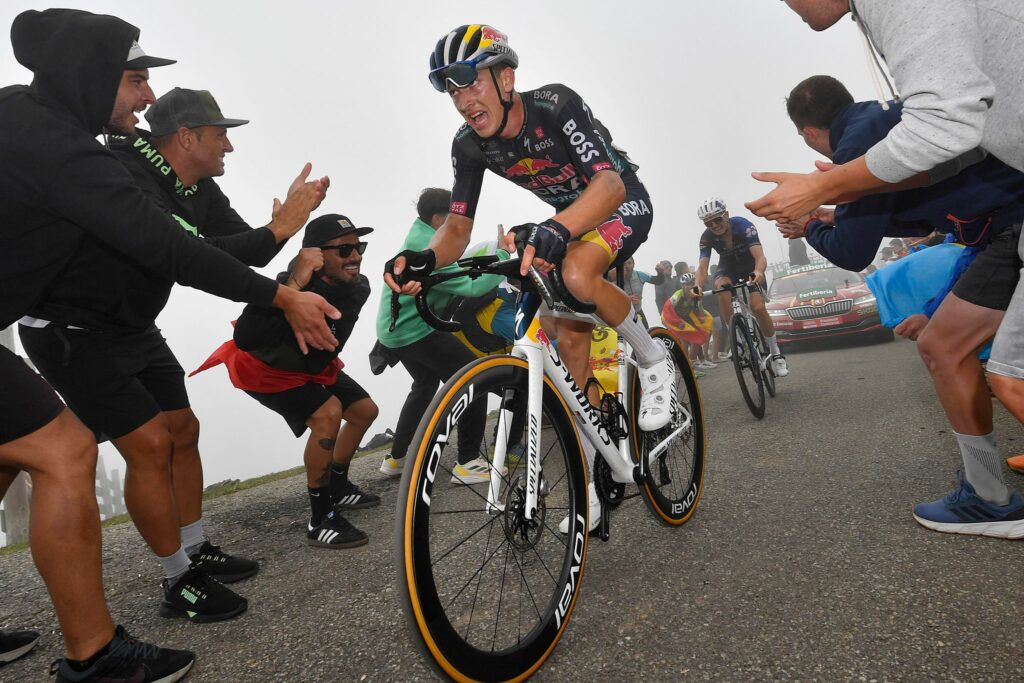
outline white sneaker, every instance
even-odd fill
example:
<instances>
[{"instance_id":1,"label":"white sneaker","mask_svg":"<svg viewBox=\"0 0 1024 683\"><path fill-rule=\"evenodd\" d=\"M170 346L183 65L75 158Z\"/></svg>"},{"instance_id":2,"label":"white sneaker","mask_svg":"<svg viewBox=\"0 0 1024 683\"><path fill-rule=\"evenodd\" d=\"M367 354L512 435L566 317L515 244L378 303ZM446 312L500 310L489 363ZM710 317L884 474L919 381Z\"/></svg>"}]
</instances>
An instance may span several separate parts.
<instances>
[{"instance_id":1,"label":"white sneaker","mask_svg":"<svg viewBox=\"0 0 1024 683\"><path fill-rule=\"evenodd\" d=\"M596 491L595 485L591 482L588 486L589 525L588 533L592 532L600 525L601 505L600 500ZM569 517L567 514L559 524L559 531L564 535L568 535L569 521Z\"/></svg>"},{"instance_id":2,"label":"white sneaker","mask_svg":"<svg viewBox=\"0 0 1024 683\"><path fill-rule=\"evenodd\" d=\"M453 470L452 479L452 483L469 485L490 482L491 471L492 469L491 463L482 456L479 456L475 459L463 464L457 464ZM507 477L508 471L506 466L503 470L503 476Z\"/></svg>"},{"instance_id":3,"label":"white sneaker","mask_svg":"<svg viewBox=\"0 0 1024 683\"><path fill-rule=\"evenodd\" d=\"M778 377L786 377L789 373L788 364L784 356L780 353L773 355L772 359L774 374Z\"/></svg>"},{"instance_id":4,"label":"white sneaker","mask_svg":"<svg viewBox=\"0 0 1024 683\"><path fill-rule=\"evenodd\" d=\"M705 360L697 360L693 365L696 369L707 370L717 368L717 363Z\"/></svg>"},{"instance_id":5,"label":"white sneaker","mask_svg":"<svg viewBox=\"0 0 1024 683\"><path fill-rule=\"evenodd\" d=\"M402 476L404 465L404 459L396 459L392 457L391 453L388 453L383 460L379 469L380 472L391 478Z\"/></svg>"},{"instance_id":6,"label":"white sneaker","mask_svg":"<svg viewBox=\"0 0 1024 683\"><path fill-rule=\"evenodd\" d=\"M726 360L730 360L732 355L731 349L726 349L718 353L719 362Z\"/></svg>"},{"instance_id":7,"label":"white sneaker","mask_svg":"<svg viewBox=\"0 0 1024 683\"><path fill-rule=\"evenodd\" d=\"M649 367L639 367L638 372L640 377L641 391L641 400L638 424L643 431L654 431L667 425L671 417L672 409L676 402L676 388L675 384L676 374L675 366L670 354L666 352L664 359Z\"/></svg>"}]
</instances>

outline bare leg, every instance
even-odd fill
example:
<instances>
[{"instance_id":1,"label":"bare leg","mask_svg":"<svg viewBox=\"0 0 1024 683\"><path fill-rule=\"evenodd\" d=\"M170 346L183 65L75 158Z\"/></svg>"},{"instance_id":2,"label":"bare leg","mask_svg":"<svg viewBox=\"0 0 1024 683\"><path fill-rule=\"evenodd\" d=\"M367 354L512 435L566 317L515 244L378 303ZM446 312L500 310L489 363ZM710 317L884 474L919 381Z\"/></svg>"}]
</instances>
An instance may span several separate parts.
<instances>
[{"instance_id":1,"label":"bare leg","mask_svg":"<svg viewBox=\"0 0 1024 683\"><path fill-rule=\"evenodd\" d=\"M993 430L992 403L977 352L996 333L1005 312L970 304L950 292L918 338L918 350L933 380L936 392L953 429L959 434L976 435L990 434ZM998 376L991 374L990 381Z\"/></svg>"},{"instance_id":2,"label":"bare leg","mask_svg":"<svg viewBox=\"0 0 1024 683\"><path fill-rule=\"evenodd\" d=\"M989 373L989 381L996 396L1003 404L1020 422L1024 423L1024 380L993 373Z\"/></svg>"},{"instance_id":3,"label":"bare leg","mask_svg":"<svg viewBox=\"0 0 1024 683\"><path fill-rule=\"evenodd\" d=\"M66 657L73 659L87 659L112 639L114 628L104 597L101 563L101 538L98 509L95 496L95 475L97 448L93 435L66 409L53 420L35 432L0 446L0 462L9 487L11 470L25 469L32 478L33 488L30 528L32 556L48 590L65 639ZM68 571L69 558L74 561L75 571Z\"/></svg>"},{"instance_id":4,"label":"bare leg","mask_svg":"<svg viewBox=\"0 0 1024 683\"><path fill-rule=\"evenodd\" d=\"M342 417L344 421L338 434L336 443L333 453L333 462L340 464L348 464L351 460L363 437L379 413L377 405L369 398L364 398L354 403L344 410Z\"/></svg>"},{"instance_id":5,"label":"bare leg","mask_svg":"<svg viewBox=\"0 0 1024 683\"><path fill-rule=\"evenodd\" d=\"M178 508L179 526L183 527L198 521L202 516L203 470L198 445L200 426L198 419L190 408L163 412L169 427L173 448L171 466L173 487L175 500Z\"/></svg>"},{"instance_id":6,"label":"bare leg","mask_svg":"<svg viewBox=\"0 0 1024 683\"><path fill-rule=\"evenodd\" d=\"M181 547L179 517L172 484L171 462L173 446L167 420L164 414L160 413L137 429L112 441L126 461L125 504L139 533L157 556L164 557L172 555Z\"/></svg>"},{"instance_id":7,"label":"bare leg","mask_svg":"<svg viewBox=\"0 0 1024 683\"><path fill-rule=\"evenodd\" d=\"M320 488L328 485L329 479L328 469L336 446L342 415L342 405L336 397L332 396L305 421L311 432L303 455L309 488Z\"/></svg>"}]
</instances>

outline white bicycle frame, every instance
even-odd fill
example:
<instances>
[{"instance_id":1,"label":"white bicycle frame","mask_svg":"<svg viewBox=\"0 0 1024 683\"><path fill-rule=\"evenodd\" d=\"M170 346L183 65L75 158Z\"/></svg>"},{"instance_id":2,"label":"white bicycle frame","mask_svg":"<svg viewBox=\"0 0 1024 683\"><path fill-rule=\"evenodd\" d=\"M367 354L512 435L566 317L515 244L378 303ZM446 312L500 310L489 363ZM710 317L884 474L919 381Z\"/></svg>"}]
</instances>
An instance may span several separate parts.
<instances>
[{"instance_id":1,"label":"white bicycle frame","mask_svg":"<svg viewBox=\"0 0 1024 683\"><path fill-rule=\"evenodd\" d=\"M754 325L757 324L757 328L760 329L760 325L757 321L745 298L740 296L735 292L731 292L733 315L739 315L747 321L748 327L752 339L756 348L757 343ZM767 354L760 354L766 356L759 359L759 370L763 373L767 371L767 364L770 359L770 352ZM765 291L758 290L766 304L770 301ZM751 290L747 290L748 297Z\"/></svg>"},{"instance_id":2,"label":"white bicycle frame","mask_svg":"<svg viewBox=\"0 0 1024 683\"><path fill-rule=\"evenodd\" d=\"M525 517L532 520L537 509L540 492L540 439L544 375L548 377L574 416L581 447L586 448L585 439L610 466L613 480L620 483L634 483L634 465L630 454L628 437L615 441L604 427L601 416L571 376L567 368L535 318L522 336L515 340L510 356L526 360L528 367L527 475ZM487 510L492 513L503 509L500 497L512 411L502 407L499 412L496 444L487 499ZM620 403L626 410L630 404L629 365L636 365L627 342L619 336L616 354ZM680 405L685 414L681 424L649 453L648 462L657 457L680 434L692 427L692 416ZM628 433L630 425L622 423L621 428Z\"/></svg>"}]
</instances>

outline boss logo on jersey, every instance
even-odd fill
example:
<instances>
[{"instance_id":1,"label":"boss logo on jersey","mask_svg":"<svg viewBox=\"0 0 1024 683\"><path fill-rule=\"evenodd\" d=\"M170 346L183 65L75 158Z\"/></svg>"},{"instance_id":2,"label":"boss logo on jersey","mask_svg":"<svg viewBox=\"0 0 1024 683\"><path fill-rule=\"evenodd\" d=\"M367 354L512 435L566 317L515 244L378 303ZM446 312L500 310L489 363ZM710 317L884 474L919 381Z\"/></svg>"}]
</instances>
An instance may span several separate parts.
<instances>
[{"instance_id":1,"label":"boss logo on jersey","mask_svg":"<svg viewBox=\"0 0 1024 683\"><path fill-rule=\"evenodd\" d=\"M543 90L545 91L534 91L534 99L546 100L556 104L558 103L559 95L551 91Z\"/></svg>"},{"instance_id":2,"label":"boss logo on jersey","mask_svg":"<svg viewBox=\"0 0 1024 683\"><path fill-rule=\"evenodd\" d=\"M568 136L570 143L579 155L582 162L587 163L600 154L593 142L587 139L586 135L577 129L578 127L574 119L570 119L564 125L562 129L563 133Z\"/></svg>"},{"instance_id":3,"label":"boss logo on jersey","mask_svg":"<svg viewBox=\"0 0 1024 683\"><path fill-rule=\"evenodd\" d=\"M649 205L642 199L640 200L633 200L625 202L618 208L618 214L625 216L638 216L652 214Z\"/></svg>"},{"instance_id":4,"label":"boss logo on jersey","mask_svg":"<svg viewBox=\"0 0 1024 683\"><path fill-rule=\"evenodd\" d=\"M461 215L466 215L468 211L468 204L465 202L452 202L450 206L450 213Z\"/></svg>"},{"instance_id":5,"label":"boss logo on jersey","mask_svg":"<svg viewBox=\"0 0 1024 683\"><path fill-rule=\"evenodd\" d=\"M540 140L532 145L533 150L538 151L544 150L554 146L555 142L553 139L548 139L546 140Z\"/></svg>"}]
</instances>

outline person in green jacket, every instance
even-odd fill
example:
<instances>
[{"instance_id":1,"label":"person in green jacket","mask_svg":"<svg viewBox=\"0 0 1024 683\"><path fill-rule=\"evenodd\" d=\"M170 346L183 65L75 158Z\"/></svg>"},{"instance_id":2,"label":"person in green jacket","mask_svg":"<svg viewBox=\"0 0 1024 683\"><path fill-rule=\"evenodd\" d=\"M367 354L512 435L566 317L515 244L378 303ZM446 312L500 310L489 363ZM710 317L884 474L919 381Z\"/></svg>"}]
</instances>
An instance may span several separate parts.
<instances>
[{"instance_id":1,"label":"person in green jacket","mask_svg":"<svg viewBox=\"0 0 1024 683\"><path fill-rule=\"evenodd\" d=\"M389 366L399 361L414 380L399 416L390 453L383 460L380 469L386 475L396 477L401 475L406 452L420 419L425 413L440 384L477 357L455 334L434 330L418 314L412 296L400 296L401 308L392 331L391 326L391 289L385 289L382 293L377 320L378 344L372 355L380 356ZM489 482L490 465L480 451L485 419L484 404L479 402L460 419L458 463L453 471L452 483L468 484ZM418 218L414 222L400 250L424 250L449 214L451 191L440 188L427 188L422 191L417 203ZM437 285L430 292L428 301L432 310L442 311L457 297L479 297L495 289L502 281L501 276L489 275L474 279L460 278ZM509 256L507 252L498 250L499 257L506 260ZM440 271L458 268L454 263ZM373 369L384 371L382 363Z\"/></svg>"}]
</instances>

